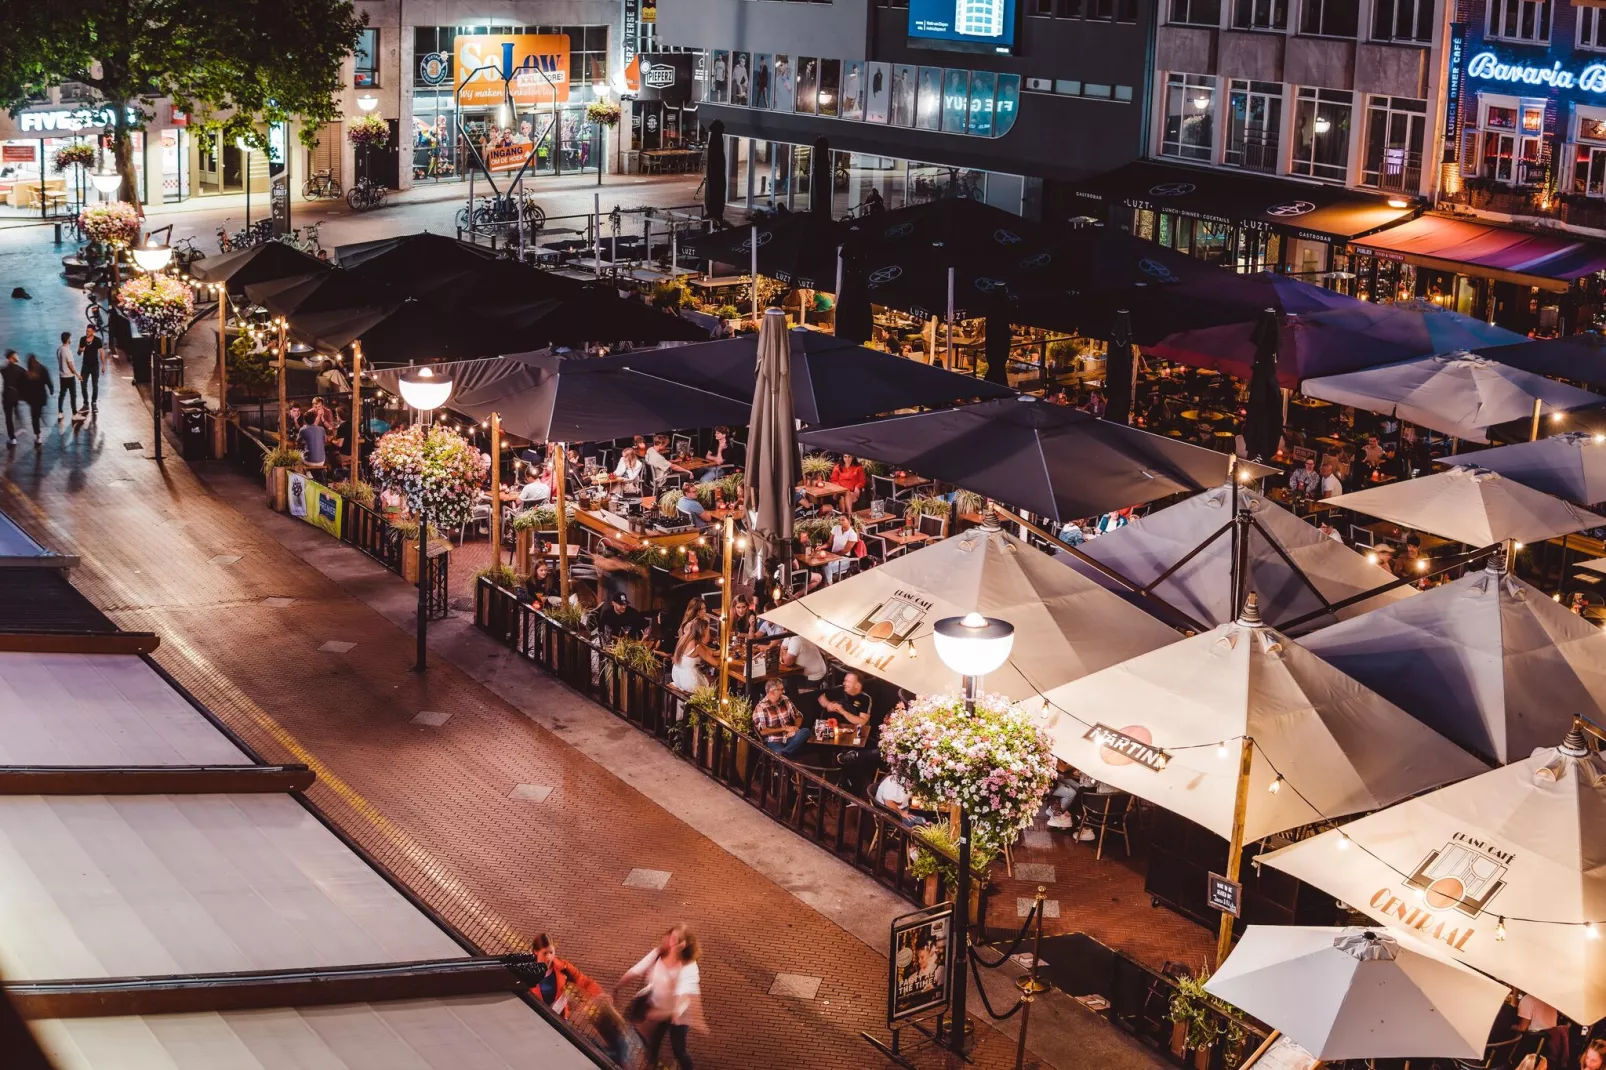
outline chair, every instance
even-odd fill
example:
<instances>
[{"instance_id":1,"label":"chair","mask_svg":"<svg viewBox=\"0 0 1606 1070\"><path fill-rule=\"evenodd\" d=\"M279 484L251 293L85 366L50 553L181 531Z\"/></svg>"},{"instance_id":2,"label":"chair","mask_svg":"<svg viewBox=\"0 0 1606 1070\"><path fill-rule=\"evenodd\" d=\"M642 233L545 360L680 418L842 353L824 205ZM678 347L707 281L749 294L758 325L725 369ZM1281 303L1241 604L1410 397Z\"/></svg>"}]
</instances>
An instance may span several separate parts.
<instances>
[{"instance_id":1,"label":"chair","mask_svg":"<svg viewBox=\"0 0 1606 1070\"><path fill-rule=\"evenodd\" d=\"M948 517L923 514L918 519L918 531L932 539L941 539L946 537Z\"/></svg>"},{"instance_id":2,"label":"chair","mask_svg":"<svg viewBox=\"0 0 1606 1070\"><path fill-rule=\"evenodd\" d=\"M490 503L477 503L472 508L471 518L459 526L459 547L464 544L466 529L471 526L477 531L484 530L489 538L489 527L492 511Z\"/></svg>"},{"instance_id":3,"label":"chair","mask_svg":"<svg viewBox=\"0 0 1606 1070\"><path fill-rule=\"evenodd\" d=\"M1454 1065L1462 1070L1503 1070L1513 1065L1515 1049L1523 1039L1523 1035L1513 1035L1507 1039L1492 1043L1486 1047L1483 1057L1477 1060L1456 1060Z\"/></svg>"},{"instance_id":4,"label":"chair","mask_svg":"<svg viewBox=\"0 0 1606 1070\"><path fill-rule=\"evenodd\" d=\"M880 499L890 502L905 497L906 493L901 493L895 481L887 476L872 474L870 478L871 482L872 499Z\"/></svg>"},{"instance_id":5,"label":"chair","mask_svg":"<svg viewBox=\"0 0 1606 1070\"><path fill-rule=\"evenodd\" d=\"M866 547L867 559L879 564L887 560L889 547L885 539L875 534L865 533L860 535L860 539Z\"/></svg>"},{"instance_id":6,"label":"chair","mask_svg":"<svg viewBox=\"0 0 1606 1070\"><path fill-rule=\"evenodd\" d=\"M1126 854L1130 857L1130 844L1127 829L1127 818L1132 796L1125 793L1085 792L1080 799L1083 827L1095 830L1097 834L1096 845L1096 859L1102 859L1102 848L1106 835L1117 835L1121 837Z\"/></svg>"}]
</instances>

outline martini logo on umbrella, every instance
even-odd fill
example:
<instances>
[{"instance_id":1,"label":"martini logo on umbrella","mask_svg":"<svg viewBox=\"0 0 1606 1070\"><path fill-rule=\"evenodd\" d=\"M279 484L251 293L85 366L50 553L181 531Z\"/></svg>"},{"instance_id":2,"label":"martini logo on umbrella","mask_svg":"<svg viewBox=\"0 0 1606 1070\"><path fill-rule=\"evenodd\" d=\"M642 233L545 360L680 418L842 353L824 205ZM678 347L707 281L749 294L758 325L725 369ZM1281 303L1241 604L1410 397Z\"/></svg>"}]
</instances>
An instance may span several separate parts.
<instances>
[{"instance_id":1,"label":"martini logo on umbrella","mask_svg":"<svg viewBox=\"0 0 1606 1070\"><path fill-rule=\"evenodd\" d=\"M996 293L1008 290L1008 283L1004 280L987 277L976 277L973 284L977 290L984 293Z\"/></svg>"},{"instance_id":2,"label":"martini logo on umbrella","mask_svg":"<svg viewBox=\"0 0 1606 1070\"><path fill-rule=\"evenodd\" d=\"M1187 182L1162 183L1151 187L1149 194L1154 197L1171 197L1184 196L1195 191L1197 185Z\"/></svg>"},{"instance_id":3,"label":"martini logo on umbrella","mask_svg":"<svg viewBox=\"0 0 1606 1070\"><path fill-rule=\"evenodd\" d=\"M1052 254L1044 251L1025 258L1020 261L1019 266L1026 269L1036 269L1049 266L1052 261Z\"/></svg>"},{"instance_id":4,"label":"martini logo on umbrella","mask_svg":"<svg viewBox=\"0 0 1606 1070\"><path fill-rule=\"evenodd\" d=\"M1136 764L1155 772L1163 771L1172 756L1163 750L1153 745L1152 734L1144 725L1130 725L1119 730L1098 722L1085 733L1083 738L1100 746L1099 757L1106 765L1119 766Z\"/></svg>"},{"instance_id":5,"label":"martini logo on umbrella","mask_svg":"<svg viewBox=\"0 0 1606 1070\"><path fill-rule=\"evenodd\" d=\"M867 277L867 282L871 288L890 283L900 278L903 273L901 266L895 265L889 265L870 272Z\"/></svg>"},{"instance_id":6,"label":"martini logo on umbrella","mask_svg":"<svg viewBox=\"0 0 1606 1070\"><path fill-rule=\"evenodd\" d=\"M888 238L896 238L906 236L913 232L914 227L913 223L908 221L894 225L884 230L884 236Z\"/></svg>"},{"instance_id":7,"label":"martini logo on umbrella","mask_svg":"<svg viewBox=\"0 0 1606 1070\"><path fill-rule=\"evenodd\" d=\"M1023 240L1019 236L1009 230L1000 228L996 230L993 236L995 243L1002 245L1010 245L1019 243Z\"/></svg>"},{"instance_id":8,"label":"martini logo on umbrella","mask_svg":"<svg viewBox=\"0 0 1606 1070\"><path fill-rule=\"evenodd\" d=\"M1315 206L1312 202L1300 200L1271 206L1266 209L1266 214L1279 217L1291 217L1303 215L1315 210Z\"/></svg>"},{"instance_id":9,"label":"martini logo on umbrella","mask_svg":"<svg viewBox=\"0 0 1606 1070\"><path fill-rule=\"evenodd\" d=\"M1179 281L1178 277L1165 265L1152 259L1145 259L1140 261L1138 267L1144 274L1161 282L1174 283Z\"/></svg>"}]
</instances>

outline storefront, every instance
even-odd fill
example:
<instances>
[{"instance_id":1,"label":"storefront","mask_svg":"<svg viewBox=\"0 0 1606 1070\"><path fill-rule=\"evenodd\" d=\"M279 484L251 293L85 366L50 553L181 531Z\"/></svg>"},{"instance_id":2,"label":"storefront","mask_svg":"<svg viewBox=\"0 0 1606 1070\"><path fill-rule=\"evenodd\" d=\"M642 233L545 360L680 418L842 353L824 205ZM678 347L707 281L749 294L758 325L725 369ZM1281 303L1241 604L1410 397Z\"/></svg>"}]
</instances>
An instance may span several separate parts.
<instances>
[{"instance_id":1,"label":"storefront","mask_svg":"<svg viewBox=\"0 0 1606 1070\"><path fill-rule=\"evenodd\" d=\"M88 144L96 150L95 171L113 171L115 164L109 131L114 116L108 107L60 105L22 109L15 117L0 115L0 212L7 215L44 216L70 215L85 203L99 198L82 168L55 169L54 160L58 150L74 144ZM146 180L146 133L140 130L132 133L137 192L142 202L150 201Z\"/></svg>"}]
</instances>

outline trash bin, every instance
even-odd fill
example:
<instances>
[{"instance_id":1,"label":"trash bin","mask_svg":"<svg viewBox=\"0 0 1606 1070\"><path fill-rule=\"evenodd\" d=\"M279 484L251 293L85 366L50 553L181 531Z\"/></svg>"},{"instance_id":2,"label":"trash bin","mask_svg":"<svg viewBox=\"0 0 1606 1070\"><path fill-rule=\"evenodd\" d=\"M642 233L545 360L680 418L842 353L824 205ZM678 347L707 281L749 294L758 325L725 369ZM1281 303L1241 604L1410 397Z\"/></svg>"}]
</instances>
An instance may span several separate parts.
<instances>
[{"instance_id":1,"label":"trash bin","mask_svg":"<svg viewBox=\"0 0 1606 1070\"><path fill-rule=\"evenodd\" d=\"M167 356L157 358L162 377L162 387L164 391L176 391L183 386L184 367L182 358L177 356Z\"/></svg>"},{"instance_id":2,"label":"trash bin","mask_svg":"<svg viewBox=\"0 0 1606 1070\"><path fill-rule=\"evenodd\" d=\"M180 440L182 456L187 460L205 460L209 455L207 417L207 411L204 399L197 395L180 400L178 405L177 420L177 430Z\"/></svg>"}]
</instances>

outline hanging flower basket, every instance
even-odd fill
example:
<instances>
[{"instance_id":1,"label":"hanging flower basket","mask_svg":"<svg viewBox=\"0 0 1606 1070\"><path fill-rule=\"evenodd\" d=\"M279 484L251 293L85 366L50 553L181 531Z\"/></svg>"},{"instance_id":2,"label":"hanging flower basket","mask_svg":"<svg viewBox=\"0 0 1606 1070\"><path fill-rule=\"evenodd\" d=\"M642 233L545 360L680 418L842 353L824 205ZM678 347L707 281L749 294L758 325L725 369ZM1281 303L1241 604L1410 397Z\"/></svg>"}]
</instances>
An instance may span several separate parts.
<instances>
[{"instance_id":1,"label":"hanging flower basket","mask_svg":"<svg viewBox=\"0 0 1606 1070\"><path fill-rule=\"evenodd\" d=\"M348 141L355 146L383 149L388 143L390 134L388 123L380 116L373 114L366 114L350 124L347 130Z\"/></svg>"},{"instance_id":2,"label":"hanging flower basket","mask_svg":"<svg viewBox=\"0 0 1606 1070\"><path fill-rule=\"evenodd\" d=\"M122 284L117 291L118 304L143 334L158 337L176 336L186 327L194 312L194 298L190 287L171 276L158 274L136 277Z\"/></svg>"},{"instance_id":3,"label":"hanging flower basket","mask_svg":"<svg viewBox=\"0 0 1606 1070\"><path fill-rule=\"evenodd\" d=\"M80 213L80 227L90 241L109 245L126 246L134 244L138 240L140 229L140 217L134 206L126 202L116 201L87 206Z\"/></svg>"},{"instance_id":4,"label":"hanging flower basket","mask_svg":"<svg viewBox=\"0 0 1606 1070\"><path fill-rule=\"evenodd\" d=\"M967 714L963 697L953 694L922 696L888 718L881 731L881 752L894 773L913 794L941 805L959 805L969 812L979 843L1001 846L1012 841L1016 833L1030 825L1054 777L1055 765L1048 737L1023 708L996 694L982 694L976 699L974 716Z\"/></svg>"},{"instance_id":5,"label":"hanging flower basket","mask_svg":"<svg viewBox=\"0 0 1606 1070\"><path fill-rule=\"evenodd\" d=\"M445 428L414 426L390 431L378 441L371 460L378 485L403 496L413 513L426 512L432 525L443 530L470 522L477 493L489 466L489 458L455 432Z\"/></svg>"},{"instance_id":6,"label":"hanging flower basket","mask_svg":"<svg viewBox=\"0 0 1606 1070\"><path fill-rule=\"evenodd\" d=\"M53 172L59 174L74 166L87 167L94 165L96 157L95 149L89 144L80 142L65 146L57 150L53 156Z\"/></svg>"},{"instance_id":7,"label":"hanging flower basket","mask_svg":"<svg viewBox=\"0 0 1606 1070\"><path fill-rule=\"evenodd\" d=\"M596 101L587 105L586 116L587 121L607 127L615 127L620 120L622 113L620 105L607 101Z\"/></svg>"}]
</instances>

